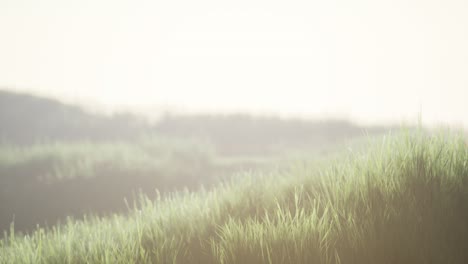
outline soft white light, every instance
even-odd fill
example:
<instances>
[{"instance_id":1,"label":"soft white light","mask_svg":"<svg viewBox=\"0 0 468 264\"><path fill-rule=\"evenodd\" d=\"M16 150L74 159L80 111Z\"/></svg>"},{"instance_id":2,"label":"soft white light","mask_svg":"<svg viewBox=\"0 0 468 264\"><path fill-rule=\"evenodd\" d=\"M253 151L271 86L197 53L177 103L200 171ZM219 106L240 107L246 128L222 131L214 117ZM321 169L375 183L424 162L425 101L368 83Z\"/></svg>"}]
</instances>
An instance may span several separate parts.
<instances>
[{"instance_id":1,"label":"soft white light","mask_svg":"<svg viewBox=\"0 0 468 264\"><path fill-rule=\"evenodd\" d=\"M421 110L425 120L432 122L468 123L468 74L468 5L466 1L418 0L402 1L265 1L134 1L126 0L64 1L53 0L31 1L6 0L0 2L0 86L44 93L70 100L92 100L115 108L124 105L142 109L158 106L195 111L246 111L320 117L333 116L345 116L362 122L393 121L415 118Z\"/></svg>"}]
</instances>

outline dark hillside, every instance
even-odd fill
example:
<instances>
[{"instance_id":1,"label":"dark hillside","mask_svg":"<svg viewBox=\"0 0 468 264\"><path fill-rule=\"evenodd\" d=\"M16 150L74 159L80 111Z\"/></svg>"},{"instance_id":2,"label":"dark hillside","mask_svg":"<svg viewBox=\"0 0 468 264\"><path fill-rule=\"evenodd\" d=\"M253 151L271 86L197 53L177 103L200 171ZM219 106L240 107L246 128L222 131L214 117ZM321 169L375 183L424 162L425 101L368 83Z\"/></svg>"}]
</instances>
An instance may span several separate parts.
<instances>
[{"instance_id":1,"label":"dark hillside","mask_svg":"<svg viewBox=\"0 0 468 264\"><path fill-rule=\"evenodd\" d=\"M263 154L281 151L288 149L312 149L323 148L350 138L367 134L377 134L382 133L390 129L385 127L361 127L344 120L319 120L283 119L276 117L254 117L246 114L228 115L212 115L207 114L187 116L168 115L158 124L157 129L160 134L187 137L199 137L209 139L218 149L223 154Z\"/></svg>"},{"instance_id":2,"label":"dark hillside","mask_svg":"<svg viewBox=\"0 0 468 264\"><path fill-rule=\"evenodd\" d=\"M211 142L220 154L238 155L249 154L262 155L298 147L307 149L318 148L341 142L345 139L368 134L382 133L391 128L383 127L361 127L345 120L319 120L283 119L276 117L253 116L245 114L215 115L206 114L190 115L166 115L156 124L152 125L146 122L142 117L127 113L116 114L112 116L93 114L89 113L77 106L65 104L52 99L0 90L0 142L25 145L37 142L64 141L80 141L87 140L94 141L133 140L143 135L155 134L179 138L193 138L205 140Z\"/></svg>"},{"instance_id":3,"label":"dark hillside","mask_svg":"<svg viewBox=\"0 0 468 264\"><path fill-rule=\"evenodd\" d=\"M127 138L133 137L149 128L137 117L129 114L123 114L110 117L90 114L79 107L65 104L55 100L31 95L23 94L0 90L0 139L5 142L19 144L27 144L39 141L74 140L107 140Z\"/></svg>"}]
</instances>

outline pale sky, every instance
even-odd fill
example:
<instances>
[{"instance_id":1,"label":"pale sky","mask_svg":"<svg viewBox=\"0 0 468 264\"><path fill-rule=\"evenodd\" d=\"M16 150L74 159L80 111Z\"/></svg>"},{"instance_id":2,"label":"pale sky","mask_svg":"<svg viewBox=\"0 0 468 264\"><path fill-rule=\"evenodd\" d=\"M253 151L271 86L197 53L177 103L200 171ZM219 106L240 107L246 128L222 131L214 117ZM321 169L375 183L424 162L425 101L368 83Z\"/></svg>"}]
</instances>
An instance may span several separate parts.
<instances>
[{"instance_id":1,"label":"pale sky","mask_svg":"<svg viewBox=\"0 0 468 264\"><path fill-rule=\"evenodd\" d=\"M420 112L427 123L447 123L468 126L468 0L400 0L384 1L368 0L302 1L242 0L231 1L211 0L186 1L92 0L0 0L0 87L37 93L89 105L94 103L112 109L123 107L139 109L173 109L187 111L248 112L324 118L329 116L349 118L358 122L375 122L415 120Z\"/></svg>"}]
</instances>

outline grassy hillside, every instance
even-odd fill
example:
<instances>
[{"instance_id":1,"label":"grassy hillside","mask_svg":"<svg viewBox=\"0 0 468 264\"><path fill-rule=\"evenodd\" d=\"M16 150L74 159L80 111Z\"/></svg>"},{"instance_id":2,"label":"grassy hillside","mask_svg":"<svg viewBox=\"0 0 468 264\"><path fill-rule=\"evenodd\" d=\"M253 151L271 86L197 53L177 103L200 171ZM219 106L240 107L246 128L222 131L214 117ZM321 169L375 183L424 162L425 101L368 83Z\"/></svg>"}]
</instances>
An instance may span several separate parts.
<instances>
[{"instance_id":1,"label":"grassy hillside","mask_svg":"<svg viewBox=\"0 0 468 264\"><path fill-rule=\"evenodd\" d=\"M34 229L37 224L50 226L68 216L80 217L87 213L102 215L126 211L125 198L132 202L134 194L139 191L153 198L156 188L164 193L185 188L193 190L202 184L209 186L241 169L267 168L272 164L276 164L281 160L290 159L295 153L324 154L350 138L384 132L385 128L360 127L346 121L329 120L323 121L288 119L242 115L193 115L189 116L167 115L156 123L145 122L143 118L128 114L109 116L89 113L76 106L64 104L56 100L0 90L0 234L9 229L10 221L15 220L17 230L26 231Z\"/></svg>"},{"instance_id":2,"label":"grassy hillside","mask_svg":"<svg viewBox=\"0 0 468 264\"><path fill-rule=\"evenodd\" d=\"M468 147L461 136L444 134L432 136L421 133L389 136L373 143L365 153L352 152L325 165L304 163L293 164L290 169L268 174L246 174L208 191L181 192L153 201L142 197L140 206L134 209L129 216L116 215L105 218L90 217L83 221L70 220L67 224L46 230L38 229L33 235L23 236L12 233L0 243L0 262L5 263L380 263L468 263Z\"/></svg>"},{"instance_id":3,"label":"grassy hillside","mask_svg":"<svg viewBox=\"0 0 468 264\"><path fill-rule=\"evenodd\" d=\"M235 156L224 157L216 154L211 143L185 139L175 139L159 137L148 137L130 142L120 141L104 142L59 142L26 146L0 145L0 234L9 229L10 222L15 219L16 229L24 231L34 229L38 223L52 225L68 216L79 217L86 213L103 214L128 211L123 198L131 203L138 191L154 198L156 188L163 193L185 188L195 190L201 185L210 186L229 176L235 171L242 169L251 169L260 168L277 161L279 158Z\"/></svg>"}]
</instances>

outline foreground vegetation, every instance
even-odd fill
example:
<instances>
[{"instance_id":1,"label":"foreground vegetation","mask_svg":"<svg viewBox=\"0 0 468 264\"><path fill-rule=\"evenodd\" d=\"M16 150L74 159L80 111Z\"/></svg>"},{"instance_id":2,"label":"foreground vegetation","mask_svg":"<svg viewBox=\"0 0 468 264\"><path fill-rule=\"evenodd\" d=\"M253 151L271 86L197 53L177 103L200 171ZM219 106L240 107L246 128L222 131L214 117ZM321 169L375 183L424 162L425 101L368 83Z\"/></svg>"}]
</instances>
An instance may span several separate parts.
<instances>
[{"instance_id":1,"label":"foreground vegetation","mask_svg":"<svg viewBox=\"0 0 468 264\"><path fill-rule=\"evenodd\" d=\"M288 169L269 174L245 174L211 190L175 193L169 197L160 197L153 201L142 196L141 201L128 216L116 215L107 218L89 217L82 221L69 220L66 224L48 229L38 229L33 234L24 236L11 232L0 244L0 263L7 263L468 263L468 150L461 136L443 134L433 137L420 132L396 137L389 136L373 144L366 153L350 153L326 166L298 162Z\"/></svg>"}]
</instances>

